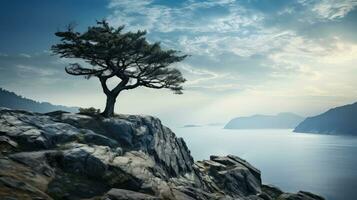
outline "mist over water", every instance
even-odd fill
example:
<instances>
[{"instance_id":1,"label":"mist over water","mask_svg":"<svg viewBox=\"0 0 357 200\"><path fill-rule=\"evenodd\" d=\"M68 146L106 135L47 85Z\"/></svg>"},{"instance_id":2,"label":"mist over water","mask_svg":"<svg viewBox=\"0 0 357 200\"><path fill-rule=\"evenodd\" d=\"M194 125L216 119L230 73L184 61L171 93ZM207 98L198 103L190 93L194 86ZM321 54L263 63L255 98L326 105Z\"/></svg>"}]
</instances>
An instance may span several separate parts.
<instances>
[{"instance_id":1,"label":"mist over water","mask_svg":"<svg viewBox=\"0 0 357 200\"><path fill-rule=\"evenodd\" d=\"M174 132L180 137L184 138L195 160L209 159L209 155L222 155L233 154L245 159L256 167L261 170L263 183L276 185L289 192L295 192L302 190L313 192L321 195L330 200L346 200L355 198L355 188L357 188L357 137L308 134L294 133L289 129L270 129L248 130L226 130L221 127L194 127L192 128L174 128Z\"/></svg>"}]
</instances>

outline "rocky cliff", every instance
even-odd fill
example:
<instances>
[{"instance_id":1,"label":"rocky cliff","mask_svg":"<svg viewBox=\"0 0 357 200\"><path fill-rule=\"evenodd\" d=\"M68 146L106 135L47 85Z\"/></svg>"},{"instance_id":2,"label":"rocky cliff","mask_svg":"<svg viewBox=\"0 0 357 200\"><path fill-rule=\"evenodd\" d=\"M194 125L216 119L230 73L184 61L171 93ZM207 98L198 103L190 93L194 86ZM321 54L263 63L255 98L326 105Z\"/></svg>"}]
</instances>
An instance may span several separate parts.
<instances>
[{"instance_id":1,"label":"rocky cliff","mask_svg":"<svg viewBox=\"0 0 357 200\"><path fill-rule=\"evenodd\" d=\"M0 199L17 199L21 200L32 199L85 199L89 200L102 199L108 200L127 199L221 199L256 200L322 200L319 196L306 192L299 192L295 194L285 193L273 186L262 185L260 171L238 157L231 155L223 157L213 156L208 160L194 162L184 141L176 136L170 129L162 125L159 119L148 116L121 115L107 119L96 116L91 116L61 112L55 112L43 114L0 108Z\"/></svg>"}]
</instances>

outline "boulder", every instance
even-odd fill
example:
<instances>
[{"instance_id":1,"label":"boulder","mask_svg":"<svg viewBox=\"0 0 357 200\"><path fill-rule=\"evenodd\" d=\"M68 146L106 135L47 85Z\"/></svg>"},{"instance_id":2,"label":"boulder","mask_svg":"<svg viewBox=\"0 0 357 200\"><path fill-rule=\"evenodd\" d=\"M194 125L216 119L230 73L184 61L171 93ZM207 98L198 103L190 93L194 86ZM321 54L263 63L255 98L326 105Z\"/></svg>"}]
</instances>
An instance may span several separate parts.
<instances>
[{"instance_id":1,"label":"boulder","mask_svg":"<svg viewBox=\"0 0 357 200\"><path fill-rule=\"evenodd\" d=\"M210 192L222 193L234 197L242 197L252 195L258 195L261 191L261 178L260 171L255 168L248 163L244 160L232 155L218 157L220 156L211 156L210 160L198 161L195 165L199 172L203 180L204 184Z\"/></svg>"},{"instance_id":2,"label":"boulder","mask_svg":"<svg viewBox=\"0 0 357 200\"><path fill-rule=\"evenodd\" d=\"M277 199L280 195L284 193L284 192L279 189L278 187L271 185L262 185L262 191L264 192L265 196L268 196L268 199Z\"/></svg>"},{"instance_id":3,"label":"boulder","mask_svg":"<svg viewBox=\"0 0 357 200\"><path fill-rule=\"evenodd\" d=\"M105 200L159 200L162 198L157 197L142 193L132 191L128 190L118 189L112 189L106 193L102 199Z\"/></svg>"},{"instance_id":4,"label":"boulder","mask_svg":"<svg viewBox=\"0 0 357 200\"><path fill-rule=\"evenodd\" d=\"M129 151L143 151L155 160L159 164L160 164L169 176L178 176L192 172L193 159L185 143L182 138L177 138L173 132L168 128L162 125L160 120L150 116L128 115L119 115L115 117L106 119L105 118L67 113L61 113L60 116L56 116L56 121L70 124L77 127L85 129L89 129L95 132L117 141L123 149L127 149Z\"/></svg>"},{"instance_id":5,"label":"boulder","mask_svg":"<svg viewBox=\"0 0 357 200\"><path fill-rule=\"evenodd\" d=\"M289 193L285 193L281 195L276 199L278 200L324 200L324 198L315 194L309 193L311 192L300 191L299 192L295 194Z\"/></svg>"},{"instance_id":6,"label":"boulder","mask_svg":"<svg viewBox=\"0 0 357 200\"><path fill-rule=\"evenodd\" d=\"M0 157L0 199L17 199L30 200L34 199L53 200L50 196L44 192L51 178L38 173L34 170L24 165L6 157Z\"/></svg>"},{"instance_id":7,"label":"boulder","mask_svg":"<svg viewBox=\"0 0 357 200\"><path fill-rule=\"evenodd\" d=\"M2 137L0 134L0 153L5 153L10 152L17 148L18 146L17 142L16 142L12 140L8 137L3 135Z\"/></svg>"}]
</instances>

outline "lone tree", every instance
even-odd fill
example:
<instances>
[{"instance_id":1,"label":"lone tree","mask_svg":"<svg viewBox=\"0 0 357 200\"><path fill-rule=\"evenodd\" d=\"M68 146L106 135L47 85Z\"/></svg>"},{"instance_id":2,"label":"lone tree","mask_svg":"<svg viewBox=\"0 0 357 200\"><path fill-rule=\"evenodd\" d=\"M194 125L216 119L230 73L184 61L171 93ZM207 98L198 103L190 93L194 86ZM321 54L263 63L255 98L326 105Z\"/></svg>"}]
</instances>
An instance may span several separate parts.
<instances>
[{"instance_id":1,"label":"lone tree","mask_svg":"<svg viewBox=\"0 0 357 200\"><path fill-rule=\"evenodd\" d=\"M186 82L179 70L170 67L171 64L182 61L188 55L179 55L179 52L174 50L163 50L158 43L150 43L145 39L146 31L128 32L123 32L124 25L117 28L111 27L105 20L97 22L96 26L88 27L88 31L81 33L74 31L73 26L68 26L67 30L63 32L56 32L55 35L61 38L61 42L52 46L52 51L64 58L78 58L88 63L86 67L78 63L69 64L65 69L68 74L76 76L83 76L88 79L94 77L98 77L106 97L107 97L105 111L101 114L106 117L110 117L114 115L114 108L117 97L122 91L136 88L140 86L157 89L166 88L171 90L178 94L182 94L183 89L181 84ZM108 89L107 82L108 80L117 77L121 81L112 89Z\"/></svg>"}]
</instances>

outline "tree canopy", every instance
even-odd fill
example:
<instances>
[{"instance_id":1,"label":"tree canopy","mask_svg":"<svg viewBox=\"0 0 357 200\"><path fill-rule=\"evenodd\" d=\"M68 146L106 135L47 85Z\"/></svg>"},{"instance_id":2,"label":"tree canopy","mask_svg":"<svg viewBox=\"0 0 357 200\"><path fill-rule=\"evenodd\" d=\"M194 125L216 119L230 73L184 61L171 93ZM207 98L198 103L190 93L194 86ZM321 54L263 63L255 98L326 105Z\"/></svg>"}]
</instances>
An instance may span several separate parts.
<instances>
[{"instance_id":1,"label":"tree canopy","mask_svg":"<svg viewBox=\"0 0 357 200\"><path fill-rule=\"evenodd\" d=\"M82 33L76 32L72 26L68 26L67 31L59 31L54 34L60 38L59 43L52 46L52 51L61 57L68 58L75 58L80 59L88 63L86 66L77 62L69 65L65 69L68 74L79 76L85 76L85 78L97 77L100 81L104 92L107 96L107 105L103 115L108 116L113 115L114 103L112 108L108 108L108 100L114 101L120 92L124 90L134 89L140 86L157 89L166 88L171 90L178 94L182 94L183 89L182 85L185 81L180 71L170 66L172 64L184 60L188 55L181 55L177 50L165 50L161 48L160 43L149 43L145 37L146 31L128 32L124 32L124 26L120 26L116 28L109 25L109 23L104 20L97 22L96 26L88 27L88 30ZM110 90L107 85L107 80L116 76L120 81L117 86Z\"/></svg>"}]
</instances>

